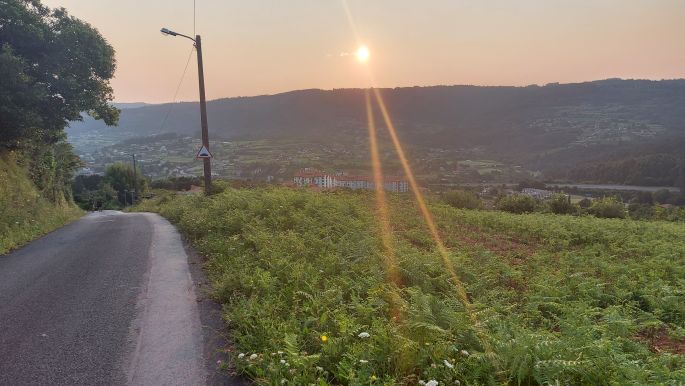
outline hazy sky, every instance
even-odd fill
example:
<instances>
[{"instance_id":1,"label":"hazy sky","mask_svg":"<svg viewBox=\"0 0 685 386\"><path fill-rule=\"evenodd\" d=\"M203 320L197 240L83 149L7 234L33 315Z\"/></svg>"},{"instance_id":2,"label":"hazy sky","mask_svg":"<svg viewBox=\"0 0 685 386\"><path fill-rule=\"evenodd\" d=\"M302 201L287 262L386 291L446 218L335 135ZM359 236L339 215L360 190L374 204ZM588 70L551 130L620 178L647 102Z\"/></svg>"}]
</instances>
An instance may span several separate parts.
<instances>
[{"instance_id":1,"label":"hazy sky","mask_svg":"<svg viewBox=\"0 0 685 386\"><path fill-rule=\"evenodd\" d=\"M368 46L371 56L368 64L378 85L385 87L446 84L520 85L593 80L612 77L657 79L685 77L685 0L346 0L360 39ZM352 54L359 45L345 11L343 0L197 0L197 33L202 35L208 98L268 94L298 89L364 87L369 85L368 75ZM190 40L162 36L158 29L165 27L190 35L193 31L193 0L42 0L51 7L64 6L73 15L92 23L117 50L118 69L113 83L117 102L171 102L191 48ZM176 100L198 100L196 63L194 57Z\"/></svg>"}]
</instances>

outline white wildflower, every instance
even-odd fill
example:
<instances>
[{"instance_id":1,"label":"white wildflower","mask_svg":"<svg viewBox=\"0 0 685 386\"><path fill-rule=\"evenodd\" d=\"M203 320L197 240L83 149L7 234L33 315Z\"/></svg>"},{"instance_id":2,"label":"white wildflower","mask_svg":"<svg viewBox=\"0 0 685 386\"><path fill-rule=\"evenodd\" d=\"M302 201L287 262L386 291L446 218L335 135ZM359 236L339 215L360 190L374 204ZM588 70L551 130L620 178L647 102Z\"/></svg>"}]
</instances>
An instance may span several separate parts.
<instances>
[{"instance_id":1,"label":"white wildflower","mask_svg":"<svg viewBox=\"0 0 685 386\"><path fill-rule=\"evenodd\" d=\"M241 359L245 357L245 354L244 353L240 353L238 356L239 359Z\"/></svg>"},{"instance_id":2,"label":"white wildflower","mask_svg":"<svg viewBox=\"0 0 685 386\"><path fill-rule=\"evenodd\" d=\"M425 385L427 383L425 381L421 380L420 380L417 382L421 385Z\"/></svg>"},{"instance_id":3,"label":"white wildflower","mask_svg":"<svg viewBox=\"0 0 685 386\"><path fill-rule=\"evenodd\" d=\"M362 333L358 334L358 337L363 339L371 337L369 336L371 335L367 332L360 332Z\"/></svg>"},{"instance_id":4,"label":"white wildflower","mask_svg":"<svg viewBox=\"0 0 685 386\"><path fill-rule=\"evenodd\" d=\"M462 355L467 356L469 356L470 355L468 351L466 350L462 350L460 351Z\"/></svg>"},{"instance_id":5,"label":"white wildflower","mask_svg":"<svg viewBox=\"0 0 685 386\"><path fill-rule=\"evenodd\" d=\"M317 371L323 372L324 370L322 367L318 366L316 368Z\"/></svg>"},{"instance_id":6,"label":"white wildflower","mask_svg":"<svg viewBox=\"0 0 685 386\"><path fill-rule=\"evenodd\" d=\"M255 352L255 354L250 355L249 359L252 360L254 360L258 358L258 356Z\"/></svg>"},{"instance_id":7,"label":"white wildflower","mask_svg":"<svg viewBox=\"0 0 685 386\"><path fill-rule=\"evenodd\" d=\"M450 363L446 358L443 362L445 366L449 368L449 369L453 369L454 367L454 365Z\"/></svg>"},{"instance_id":8,"label":"white wildflower","mask_svg":"<svg viewBox=\"0 0 685 386\"><path fill-rule=\"evenodd\" d=\"M455 385L459 385L462 383L458 380L455 380L455 384L454 382Z\"/></svg>"},{"instance_id":9,"label":"white wildflower","mask_svg":"<svg viewBox=\"0 0 685 386\"><path fill-rule=\"evenodd\" d=\"M287 362L283 359L281 359L280 362L281 364L285 364Z\"/></svg>"},{"instance_id":10,"label":"white wildflower","mask_svg":"<svg viewBox=\"0 0 685 386\"><path fill-rule=\"evenodd\" d=\"M364 364L368 363L368 360L367 360L362 359L358 361L363 364Z\"/></svg>"},{"instance_id":11,"label":"white wildflower","mask_svg":"<svg viewBox=\"0 0 685 386\"><path fill-rule=\"evenodd\" d=\"M439 385L438 381L434 380L431 380L425 383L426 386L437 386Z\"/></svg>"},{"instance_id":12,"label":"white wildflower","mask_svg":"<svg viewBox=\"0 0 685 386\"><path fill-rule=\"evenodd\" d=\"M278 351L276 352L280 355L284 354L284 352L282 351Z\"/></svg>"},{"instance_id":13,"label":"white wildflower","mask_svg":"<svg viewBox=\"0 0 685 386\"><path fill-rule=\"evenodd\" d=\"M280 383L283 384L287 383L286 382L286 379L282 379Z\"/></svg>"}]
</instances>

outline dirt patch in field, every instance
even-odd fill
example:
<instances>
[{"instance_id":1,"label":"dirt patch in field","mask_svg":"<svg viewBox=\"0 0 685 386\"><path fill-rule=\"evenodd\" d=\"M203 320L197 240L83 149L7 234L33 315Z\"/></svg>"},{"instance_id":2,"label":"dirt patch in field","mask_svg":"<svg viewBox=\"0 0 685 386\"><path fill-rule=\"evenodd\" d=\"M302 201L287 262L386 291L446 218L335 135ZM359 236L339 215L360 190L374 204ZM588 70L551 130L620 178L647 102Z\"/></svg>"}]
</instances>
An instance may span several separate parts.
<instances>
[{"instance_id":1,"label":"dirt patch in field","mask_svg":"<svg viewBox=\"0 0 685 386\"><path fill-rule=\"evenodd\" d=\"M657 330L644 331L638 334L636 339L648 345L651 351L658 353L663 352L669 352L681 355L685 355L685 337L675 338L669 336L668 330L666 327L662 327Z\"/></svg>"},{"instance_id":2,"label":"dirt patch in field","mask_svg":"<svg viewBox=\"0 0 685 386\"><path fill-rule=\"evenodd\" d=\"M537 252L539 246L529 244L504 234L498 234L486 232L479 228L472 226L460 226L450 227L448 231L453 238L459 243L465 246L480 249L484 249L500 256L508 258L512 264L517 265L524 263L527 258Z\"/></svg>"}]
</instances>

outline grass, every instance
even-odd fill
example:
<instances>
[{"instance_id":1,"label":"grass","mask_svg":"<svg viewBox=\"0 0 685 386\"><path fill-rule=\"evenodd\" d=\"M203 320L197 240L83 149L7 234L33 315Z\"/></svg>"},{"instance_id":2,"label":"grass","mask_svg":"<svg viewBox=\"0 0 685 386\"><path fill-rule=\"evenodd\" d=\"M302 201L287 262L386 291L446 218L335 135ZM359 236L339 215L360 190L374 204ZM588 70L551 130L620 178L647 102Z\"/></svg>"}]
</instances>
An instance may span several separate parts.
<instances>
[{"instance_id":1,"label":"grass","mask_svg":"<svg viewBox=\"0 0 685 386\"><path fill-rule=\"evenodd\" d=\"M1 255L61 226L81 216L84 212L69 203L54 204L43 198L37 190L22 167L18 166L15 157L10 154L2 154L0 158L0 203L0 255Z\"/></svg>"},{"instance_id":2,"label":"grass","mask_svg":"<svg viewBox=\"0 0 685 386\"><path fill-rule=\"evenodd\" d=\"M391 196L390 208L399 285L389 282L371 194L342 192L320 193L275 188L228 190L214 196L161 194L137 209L158 212L173 221L207 259L205 267L212 281L216 299L224 304L224 316L235 342L234 366L260 384L413 384L434 379L442 384L483 385L490 384L682 384L685 380L685 224L535 214L519 215L490 211L460 210L439 204L430 205L458 275L463 282L472 307L464 306L410 197Z\"/></svg>"}]
</instances>

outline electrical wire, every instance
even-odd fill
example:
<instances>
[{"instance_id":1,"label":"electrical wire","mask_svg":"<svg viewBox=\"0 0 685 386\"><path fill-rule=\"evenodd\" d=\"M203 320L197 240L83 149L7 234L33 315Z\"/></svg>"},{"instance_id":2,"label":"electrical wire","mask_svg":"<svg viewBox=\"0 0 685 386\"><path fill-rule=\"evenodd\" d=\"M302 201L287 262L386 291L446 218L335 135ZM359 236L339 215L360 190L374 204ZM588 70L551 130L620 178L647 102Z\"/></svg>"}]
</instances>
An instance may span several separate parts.
<instances>
[{"instance_id":1,"label":"electrical wire","mask_svg":"<svg viewBox=\"0 0 685 386\"><path fill-rule=\"evenodd\" d=\"M177 96L179 92L186 74L193 53L195 49L193 45L189 53L187 61L180 79L175 91L174 95L164 118L160 126L159 132L161 132L164 127L173 108L176 104Z\"/></svg>"}]
</instances>

